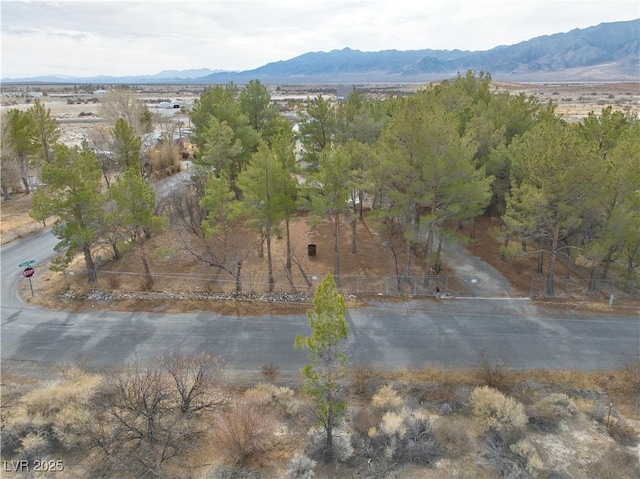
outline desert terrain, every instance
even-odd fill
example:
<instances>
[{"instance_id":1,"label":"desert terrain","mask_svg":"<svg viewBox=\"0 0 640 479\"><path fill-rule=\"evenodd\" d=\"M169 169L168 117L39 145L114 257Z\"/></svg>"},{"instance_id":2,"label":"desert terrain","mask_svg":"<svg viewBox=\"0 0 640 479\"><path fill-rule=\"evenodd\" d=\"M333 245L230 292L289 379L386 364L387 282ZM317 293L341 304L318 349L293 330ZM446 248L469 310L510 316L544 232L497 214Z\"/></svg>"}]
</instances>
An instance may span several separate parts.
<instances>
[{"instance_id":1,"label":"desert terrain","mask_svg":"<svg viewBox=\"0 0 640 479\"><path fill-rule=\"evenodd\" d=\"M638 477L640 414L640 368L633 360L614 371L514 371L507 363L479 358L477 368L454 370L430 368L408 371L383 371L353 364L348 380L348 409L342 436L350 439L351 449L342 441L343 461L327 467L314 454L309 434L313 424L306 397L300 392L301 375L281 374L272 364L241 378L230 375L207 394L221 400L217 409L196 414L188 427L198 426L198 446L182 452L182 458L163 469L164 477L203 479L231 478L280 478L289 473L294 452L315 457L316 478L349 477L402 477L411 479L521 477L577 479ZM72 266L78 273L72 278L43 270L34 280L34 305L80 311L92 307L129 311L141 310L163 312L212 311L239 316L266 313L280 315L304 313L310 306L306 279L321 277L333 270L331 224L310 222L303 212L292 223L294 253L301 266L295 270L297 302L210 300L212 270L186 253L173 229L153 237L146 246L152 271L158 272L154 291L184 290L195 294L183 300L143 296L140 263L128 257L112 262L104 251L98 288L89 288L82 277L82 263ZM88 424L78 420L90 405L90 393L107 384L110 372L92 369L80 358L72 363L54 366L2 360L2 403L3 445L15 441L13 454L3 453L3 459L44 458L63 461L66 472L32 475L3 471L5 477L89 477L102 467L96 455L85 456L77 428ZM498 225L488 217L476 218L475 240L469 240L470 224L455 233L458 239L442 274L452 278L448 286L453 292L469 293L467 287L455 278L460 262L470 255L492 266L511 287L513 296L530 294L535 273L535 256L504 261L499 252L503 240ZM639 84L508 84L497 84L515 94L523 93L557 104L557 112L572 121L609 105L636 114L640 113ZM391 270L391 254L379 241L380 233L367 217L357 225L357 253L350 252L350 229L346 223L341 230L341 268L347 285L357 275L383 279ZM78 144L94 125L100 125L99 104L80 98L80 104L48 94L42 99L60 124L65 144ZM244 398L265 420L252 425L268 431L264 444L238 462L232 441L215 433L238 409L237 398ZM2 244L12 241L44 227L27 217L31 198L22 195L2 204ZM479 408L483 386L492 388L490 401L502 401L500 393L515 399L510 416L503 419L511 447L494 438L492 443L483 432L490 420ZM605 294L586 300L566 289L558 298L544 300L544 307L615 311L628 315L637 309L637 298L622 299L610 308ZM200 91L171 87L141 87L137 94L158 114L166 113L153 106L166 99L192 102ZM243 292L264 291L264 260L259 258L254 238L243 271ZM292 291L283 273L284 239L274 240L277 293ZM409 429L417 425L423 428L424 448L408 457L403 450ZM330 95L333 87L282 87L279 96ZM411 92L417 85L366 86L368 93L378 96ZM357 307L386 285L367 285L367 294L349 296L349 307ZM29 108L22 98L2 97L2 108ZM572 279L585 282L588 273L578 265L571 270ZM565 262L560 259L556 276L561 279L568 273ZM314 258L307 255L307 244L316 244L318 253ZM24 297L28 298L28 286L25 280L20 286ZM227 284L223 274L216 287ZM137 293L119 297L117 291ZM175 275L188 273L178 282ZM68 286L68 295L59 295Z\"/></svg>"}]
</instances>

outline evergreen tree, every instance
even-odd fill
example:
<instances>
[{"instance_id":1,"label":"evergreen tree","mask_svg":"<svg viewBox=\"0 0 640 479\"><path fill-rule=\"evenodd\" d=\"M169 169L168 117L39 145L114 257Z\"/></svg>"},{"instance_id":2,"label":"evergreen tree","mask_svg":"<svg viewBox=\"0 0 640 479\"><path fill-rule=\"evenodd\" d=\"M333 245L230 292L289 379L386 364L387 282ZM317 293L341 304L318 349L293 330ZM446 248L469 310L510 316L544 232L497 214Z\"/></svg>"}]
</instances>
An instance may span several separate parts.
<instances>
[{"instance_id":1,"label":"evergreen tree","mask_svg":"<svg viewBox=\"0 0 640 479\"><path fill-rule=\"evenodd\" d=\"M315 403L315 415L319 426L323 428L326 434L325 460L329 462L333 460L333 432L346 411L345 388L347 355L346 350L347 329L346 318L346 308L344 298L335 290L336 285L331 275L327 275L318 287L313 300L314 308L307 313L312 334L308 337L297 335L294 344L296 348L306 350L309 356L309 364L302 369L305 380L304 389L312 398Z\"/></svg>"},{"instance_id":2,"label":"evergreen tree","mask_svg":"<svg viewBox=\"0 0 640 479\"><path fill-rule=\"evenodd\" d=\"M238 184L243 193L243 215L253 221L253 225L263 229L267 247L267 262L269 291L273 291L274 282L271 243L273 229L284 219L290 207L288 203L289 199L286 194L288 190L287 183L291 181L291 177L284 168L284 164L271 150L267 144L263 142L253 156L249 164L239 177Z\"/></svg>"},{"instance_id":3,"label":"evergreen tree","mask_svg":"<svg viewBox=\"0 0 640 479\"><path fill-rule=\"evenodd\" d=\"M99 232L104 220L104 197L101 192L101 184L102 173L99 162L94 153L87 148L69 147L59 144L55 147L55 153L53 161L44 165L42 169L42 179L46 186L35 193L33 199L33 205L30 215L38 221L43 221L52 216L57 217L51 231L61 240L54 249L64 254L55 263L60 267L66 267L77 253L82 253L85 261L89 282L96 282L97 273L91 250L99 238Z\"/></svg>"},{"instance_id":4,"label":"evergreen tree","mask_svg":"<svg viewBox=\"0 0 640 479\"><path fill-rule=\"evenodd\" d=\"M33 129L34 142L37 146L37 153L41 163L50 163L53 159L53 149L60 136L60 132L57 121L51 117L51 109L45 109L44 104L37 98L32 106L28 111L31 118L31 125Z\"/></svg>"}]
</instances>

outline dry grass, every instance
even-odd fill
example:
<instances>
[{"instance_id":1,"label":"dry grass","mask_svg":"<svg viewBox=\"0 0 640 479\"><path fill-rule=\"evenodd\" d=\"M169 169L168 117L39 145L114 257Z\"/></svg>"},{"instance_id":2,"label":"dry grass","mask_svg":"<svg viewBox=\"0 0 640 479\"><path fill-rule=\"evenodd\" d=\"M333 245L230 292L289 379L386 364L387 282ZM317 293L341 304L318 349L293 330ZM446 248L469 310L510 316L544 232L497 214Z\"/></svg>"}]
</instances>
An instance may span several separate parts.
<instances>
[{"instance_id":1,"label":"dry grass","mask_svg":"<svg viewBox=\"0 0 640 479\"><path fill-rule=\"evenodd\" d=\"M8 201L2 200L0 208L0 232L1 244L5 244L20 238L25 237L42 229L43 225L37 222L28 215L31 205L31 195L23 194L16 194Z\"/></svg>"},{"instance_id":2,"label":"dry grass","mask_svg":"<svg viewBox=\"0 0 640 479\"><path fill-rule=\"evenodd\" d=\"M636 479L640 474L640 466L637 455L619 446L612 445L603 453L599 459L591 463L588 467L588 477L603 479Z\"/></svg>"},{"instance_id":3,"label":"dry grass","mask_svg":"<svg viewBox=\"0 0 640 479\"><path fill-rule=\"evenodd\" d=\"M400 409L404 405L404 401L392 385L385 385L377 391L377 393L372 397L371 404L373 408L382 411L392 411Z\"/></svg>"},{"instance_id":4,"label":"dry grass","mask_svg":"<svg viewBox=\"0 0 640 479\"><path fill-rule=\"evenodd\" d=\"M506 396L499 391L486 386L482 386L475 389L472 394L472 412L479 430L485 432L492 430L508 432L523 430L527 422L527 417L525 413L524 406L511 397Z\"/></svg>"},{"instance_id":5,"label":"dry grass","mask_svg":"<svg viewBox=\"0 0 640 479\"><path fill-rule=\"evenodd\" d=\"M214 433L218 448L223 455L237 464L246 464L253 456L266 452L273 444L274 420L267 411L253 401L241 398L234 402L230 410L222 413L216 422Z\"/></svg>"}]
</instances>

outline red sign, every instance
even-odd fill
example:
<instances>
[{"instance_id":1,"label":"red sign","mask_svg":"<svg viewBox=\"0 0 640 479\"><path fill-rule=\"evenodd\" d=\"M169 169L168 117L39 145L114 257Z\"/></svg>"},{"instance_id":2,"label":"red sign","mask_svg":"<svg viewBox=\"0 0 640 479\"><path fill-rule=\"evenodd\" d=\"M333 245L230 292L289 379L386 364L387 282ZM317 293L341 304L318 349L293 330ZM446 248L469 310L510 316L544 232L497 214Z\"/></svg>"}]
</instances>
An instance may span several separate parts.
<instances>
[{"instance_id":1,"label":"red sign","mask_svg":"<svg viewBox=\"0 0 640 479\"><path fill-rule=\"evenodd\" d=\"M34 268L30 267L28 267L24 269L22 273L24 277L29 278L33 276L35 271Z\"/></svg>"}]
</instances>

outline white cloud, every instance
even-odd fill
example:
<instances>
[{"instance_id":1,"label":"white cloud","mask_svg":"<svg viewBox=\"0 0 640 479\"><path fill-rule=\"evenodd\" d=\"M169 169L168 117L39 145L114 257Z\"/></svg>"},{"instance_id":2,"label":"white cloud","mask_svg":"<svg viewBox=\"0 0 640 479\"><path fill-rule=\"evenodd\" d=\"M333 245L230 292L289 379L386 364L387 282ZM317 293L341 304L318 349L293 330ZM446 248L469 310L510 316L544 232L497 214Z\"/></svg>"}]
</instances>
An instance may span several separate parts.
<instances>
[{"instance_id":1,"label":"white cloud","mask_svg":"<svg viewBox=\"0 0 640 479\"><path fill-rule=\"evenodd\" d=\"M102 75L152 74L164 69L206 68L243 70L255 68L269 62L288 59L310 51L326 51L348 47L368 51L386 50L435 49L487 50L499 45L518 43L537 36L562 32L610 21L628 20L640 17L638 1L531 0L458 0L417 2L412 0L364 0L346 1L330 0L306 2L284 0L192 1L83 1L31 2L2 0L2 77L33 76L43 74L80 75Z\"/></svg>"}]
</instances>

